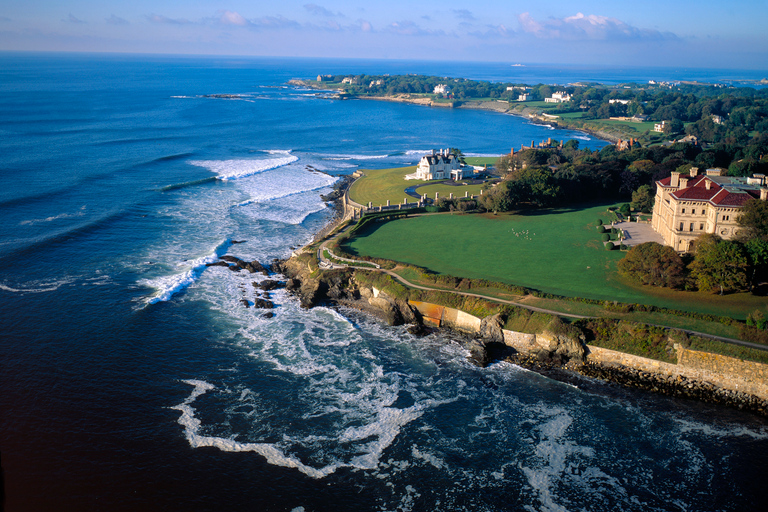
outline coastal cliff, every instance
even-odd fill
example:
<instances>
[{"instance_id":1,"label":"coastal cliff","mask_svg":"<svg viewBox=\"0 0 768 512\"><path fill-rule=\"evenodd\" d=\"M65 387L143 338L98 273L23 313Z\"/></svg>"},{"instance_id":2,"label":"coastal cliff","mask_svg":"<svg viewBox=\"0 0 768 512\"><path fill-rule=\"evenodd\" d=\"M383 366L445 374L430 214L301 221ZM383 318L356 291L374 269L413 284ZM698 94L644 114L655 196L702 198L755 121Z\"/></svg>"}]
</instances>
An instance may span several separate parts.
<instances>
[{"instance_id":1,"label":"coastal cliff","mask_svg":"<svg viewBox=\"0 0 768 512\"><path fill-rule=\"evenodd\" d=\"M271 267L287 277L286 288L298 298L303 308L310 308L320 304L346 306L365 312L390 325L409 325L408 331L419 336L440 329L448 329L457 335L451 337L464 347L474 363L483 366L497 360L504 360L560 380L572 382L576 375L661 394L724 405L768 416L768 386L765 378L768 366L719 356L715 362L709 361L708 354L689 350L676 344L677 363L667 363L588 345L579 329L553 316L547 324L531 332L506 330L504 312L477 316L447 305L411 299L401 293L371 283L379 278L373 272L351 269L320 270L317 266L313 253L304 253L283 261L276 260Z\"/></svg>"}]
</instances>

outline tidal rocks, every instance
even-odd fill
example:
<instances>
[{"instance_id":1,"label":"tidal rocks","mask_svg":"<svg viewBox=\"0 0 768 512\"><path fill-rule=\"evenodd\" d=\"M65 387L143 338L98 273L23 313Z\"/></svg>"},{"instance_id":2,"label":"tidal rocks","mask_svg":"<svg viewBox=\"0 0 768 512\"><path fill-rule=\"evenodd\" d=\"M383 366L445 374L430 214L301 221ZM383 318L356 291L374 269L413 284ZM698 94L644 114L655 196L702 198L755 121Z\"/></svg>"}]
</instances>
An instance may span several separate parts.
<instances>
[{"instance_id":1,"label":"tidal rocks","mask_svg":"<svg viewBox=\"0 0 768 512\"><path fill-rule=\"evenodd\" d=\"M489 341L504 343L504 337L502 329L504 324L501 314L496 314L484 318L481 320L480 331L479 333L482 338Z\"/></svg>"},{"instance_id":2,"label":"tidal rocks","mask_svg":"<svg viewBox=\"0 0 768 512\"><path fill-rule=\"evenodd\" d=\"M286 283L282 281L277 281L269 279L264 280L259 283L253 283L254 287L265 291L269 291L281 288L286 286Z\"/></svg>"},{"instance_id":3,"label":"tidal rocks","mask_svg":"<svg viewBox=\"0 0 768 512\"><path fill-rule=\"evenodd\" d=\"M234 256L224 255L219 259L230 263L233 265L229 265L230 270L237 271L246 270L252 273L260 272L267 277L269 274L268 270L256 260L248 262Z\"/></svg>"}]
</instances>

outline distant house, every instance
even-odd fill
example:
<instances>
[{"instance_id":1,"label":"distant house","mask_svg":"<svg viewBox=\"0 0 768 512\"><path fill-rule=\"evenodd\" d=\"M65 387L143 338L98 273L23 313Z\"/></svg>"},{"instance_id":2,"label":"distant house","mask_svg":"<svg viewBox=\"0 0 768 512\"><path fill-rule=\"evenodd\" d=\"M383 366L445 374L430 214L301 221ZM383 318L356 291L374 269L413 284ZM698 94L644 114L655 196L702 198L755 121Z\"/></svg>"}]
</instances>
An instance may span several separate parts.
<instances>
[{"instance_id":1,"label":"distant house","mask_svg":"<svg viewBox=\"0 0 768 512\"><path fill-rule=\"evenodd\" d=\"M375 86L382 85L383 83L383 81L379 79L380 80L372 81L371 81L368 87L371 88Z\"/></svg>"},{"instance_id":2,"label":"distant house","mask_svg":"<svg viewBox=\"0 0 768 512\"><path fill-rule=\"evenodd\" d=\"M693 167L687 175L672 171L671 176L656 182L657 189L653 211L652 226L663 238L665 244L680 252L691 251L693 241L702 234L713 233L725 239L733 239L738 233L739 227L737 221L745 202L752 199L768 200L768 192L766 175L756 174L749 178L722 176L722 169L707 169L705 174L698 174L698 168Z\"/></svg>"},{"instance_id":3,"label":"distant house","mask_svg":"<svg viewBox=\"0 0 768 512\"><path fill-rule=\"evenodd\" d=\"M571 96L567 92L563 91L554 93L553 93L551 97L544 100L547 103L561 103L571 101Z\"/></svg>"},{"instance_id":4,"label":"distant house","mask_svg":"<svg viewBox=\"0 0 768 512\"><path fill-rule=\"evenodd\" d=\"M416 179L424 180L447 179L461 180L464 176L463 169L461 169L459 160L456 156L450 153L448 149L439 151L433 150L431 155L427 155L421 158L417 168Z\"/></svg>"},{"instance_id":5,"label":"distant house","mask_svg":"<svg viewBox=\"0 0 768 512\"><path fill-rule=\"evenodd\" d=\"M342 79L342 84L346 84L357 85L358 83L358 81L356 77L344 77L346 78Z\"/></svg>"},{"instance_id":6,"label":"distant house","mask_svg":"<svg viewBox=\"0 0 768 512\"><path fill-rule=\"evenodd\" d=\"M654 128L653 130L654 132L663 133L665 127L667 122L665 121L660 122L662 123L656 123L654 124Z\"/></svg>"},{"instance_id":7,"label":"distant house","mask_svg":"<svg viewBox=\"0 0 768 512\"><path fill-rule=\"evenodd\" d=\"M723 119L721 116L717 115L712 115L710 116L713 122L719 125L723 123Z\"/></svg>"},{"instance_id":8,"label":"distant house","mask_svg":"<svg viewBox=\"0 0 768 512\"><path fill-rule=\"evenodd\" d=\"M625 105L629 104L631 100L625 99L610 99L608 104L612 104L619 103L623 105Z\"/></svg>"},{"instance_id":9,"label":"distant house","mask_svg":"<svg viewBox=\"0 0 768 512\"><path fill-rule=\"evenodd\" d=\"M518 96L517 101L529 101L530 97L530 94L524 93L522 93Z\"/></svg>"},{"instance_id":10,"label":"distant house","mask_svg":"<svg viewBox=\"0 0 768 512\"><path fill-rule=\"evenodd\" d=\"M444 84L438 84L438 85L434 87L433 93L436 94L441 94L448 95L450 91L450 87Z\"/></svg>"},{"instance_id":11,"label":"distant house","mask_svg":"<svg viewBox=\"0 0 768 512\"><path fill-rule=\"evenodd\" d=\"M331 75L319 75L318 74L317 79L318 82L331 81L333 80L333 76Z\"/></svg>"}]
</instances>

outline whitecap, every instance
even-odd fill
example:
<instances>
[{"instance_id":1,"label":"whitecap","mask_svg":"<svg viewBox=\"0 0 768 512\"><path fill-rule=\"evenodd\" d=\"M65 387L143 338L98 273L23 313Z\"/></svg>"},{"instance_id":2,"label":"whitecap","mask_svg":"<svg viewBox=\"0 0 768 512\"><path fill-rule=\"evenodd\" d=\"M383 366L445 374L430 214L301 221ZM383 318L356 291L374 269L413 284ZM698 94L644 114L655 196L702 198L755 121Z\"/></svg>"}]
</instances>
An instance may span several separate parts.
<instances>
[{"instance_id":1,"label":"whitecap","mask_svg":"<svg viewBox=\"0 0 768 512\"><path fill-rule=\"evenodd\" d=\"M7 282L5 283L0 282L0 290L2 290L13 293L42 293L54 291L64 285L74 282L74 279L69 278L53 281L33 281L25 284L27 285L20 287L14 286L10 286Z\"/></svg>"},{"instance_id":2,"label":"whitecap","mask_svg":"<svg viewBox=\"0 0 768 512\"><path fill-rule=\"evenodd\" d=\"M211 253L184 264L187 268L181 272L169 275L143 280L141 284L154 288L158 291L155 294L145 300L146 304L153 304L170 300L172 296L186 288L195 282L206 268L206 264L215 262L218 258L226 252L227 248L232 244L228 238L215 247Z\"/></svg>"},{"instance_id":3,"label":"whitecap","mask_svg":"<svg viewBox=\"0 0 768 512\"><path fill-rule=\"evenodd\" d=\"M272 150L267 153L274 155L284 155L278 158L258 159L207 160L205 161L190 161L189 163L193 165L206 168L217 175L217 178L224 181L240 179L290 164L297 161L298 157L289 153L289 151L277 150Z\"/></svg>"}]
</instances>

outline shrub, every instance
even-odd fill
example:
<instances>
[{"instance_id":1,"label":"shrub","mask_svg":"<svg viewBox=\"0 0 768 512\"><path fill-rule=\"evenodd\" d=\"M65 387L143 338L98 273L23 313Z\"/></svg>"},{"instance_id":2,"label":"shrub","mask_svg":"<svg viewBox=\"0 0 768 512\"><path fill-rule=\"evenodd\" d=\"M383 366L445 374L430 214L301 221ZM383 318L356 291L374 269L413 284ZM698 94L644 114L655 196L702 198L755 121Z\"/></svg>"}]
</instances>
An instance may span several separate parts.
<instances>
[{"instance_id":1,"label":"shrub","mask_svg":"<svg viewBox=\"0 0 768 512\"><path fill-rule=\"evenodd\" d=\"M628 248L628 246L624 244L620 244L620 250L627 250Z\"/></svg>"},{"instance_id":2,"label":"shrub","mask_svg":"<svg viewBox=\"0 0 768 512\"><path fill-rule=\"evenodd\" d=\"M602 238L602 240L607 242L608 241L612 238L611 237L609 233L604 233L601 238Z\"/></svg>"},{"instance_id":3,"label":"shrub","mask_svg":"<svg viewBox=\"0 0 768 512\"><path fill-rule=\"evenodd\" d=\"M605 245L606 250L610 251L613 250L614 250L615 246L612 242L607 242Z\"/></svg>"},{"instance_id":4,"label":"shrub","mask_svg":"<svg viewBox=\"0 0 768 512\"><path fill-rule=\"evenodd\" d=\"M602 219L597 218L596 224L597 226L601 226L603 223Z\"/></svg>"},{"instance_id":5,"label":"shrub","mask_svg":"<svg viewBox=\"0 0 768 512\"><path fill-rule=\"evenodd\" d=\"M604 233L606 230L605 226L601 225L597 226L597 231L600 233Z\"/></svg>"}]
</instances>

